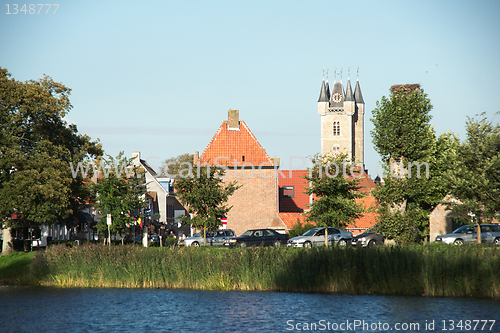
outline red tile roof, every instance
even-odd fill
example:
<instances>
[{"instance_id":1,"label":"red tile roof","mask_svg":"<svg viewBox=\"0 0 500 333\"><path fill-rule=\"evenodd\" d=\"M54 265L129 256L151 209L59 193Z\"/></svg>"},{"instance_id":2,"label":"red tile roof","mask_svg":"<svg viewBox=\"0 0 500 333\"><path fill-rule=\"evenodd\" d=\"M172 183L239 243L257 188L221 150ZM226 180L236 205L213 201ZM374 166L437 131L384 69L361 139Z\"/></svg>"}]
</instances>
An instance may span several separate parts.
<instances>
[{"instance_id":1,"label":"red tile roof","mask_svg":"<svg viewBox=\"0 0 500 333\"><path fill-rule=\"evenodd\" d=\"M227 121L224 121L221 125L212 139L199 158L200 163L207 162L213 165L217 157L217 164L225 165L227 161L228 166L234 166L235 158L238 166L248 163L247 165L257 167L262 164L264 166L270 166L274 165L273 160L268 155L250 130L244 121L240 121L239 130L228 130ZM229 158L227 159L219 158L224 156Z\"/></svg>"},{"instance_id":2,"label":"red tile roof","mask_svg":"<svg viewBox=\"0 0 500 333\"><path fill-rule=\"evenodd\" d=\"M352 232L354 236L355 235L356 235L375 225L377 222L377 217L380 215L376 213L364 213L356 220L354 224L350 224L347 226L347 230Z\"/></svg>"},{"instance_id":3,"label":"red tile roof","mask_svg":"<svg viewBox=\"0 0 500 333\"><path fill-rule=\"evenodd\" d=\"M280 211L279 216L285 224L288 229L292 229L296 223L298 218L299 220L301 225L303 225L307 224L307 222L304 214L300 213L281 213Z\"/></svg>"},{"instance_id":4,"label":"red tile roof","mask_svg":"<svg viewBox=\"0 0 500 333\"><path fill-rule=\"evenodd\" d=\"M371 227L377 223L376 220L379 214L375 213L363 213L355 222L354 224L350 224L347 226L347 230L353 232L353 234L357 234ZM288 229L292 229L296 223L298 218L303 227L307 222L305 215L302 213L279 213L279 216L286 225Z\"/></svg>"},{"instance_id":5,"label":"red tile roof","mask_svg":"<svg viewBox=\"0 0 500 333\"><path fill-rule=\"evenodd\" d=\"M365 196L367 197L357 198L355 199L356 203L366 210L372 207L375 208L379 207L378 206L378 202L376 198L372 196Z\"/></svg>"}]
</instances>

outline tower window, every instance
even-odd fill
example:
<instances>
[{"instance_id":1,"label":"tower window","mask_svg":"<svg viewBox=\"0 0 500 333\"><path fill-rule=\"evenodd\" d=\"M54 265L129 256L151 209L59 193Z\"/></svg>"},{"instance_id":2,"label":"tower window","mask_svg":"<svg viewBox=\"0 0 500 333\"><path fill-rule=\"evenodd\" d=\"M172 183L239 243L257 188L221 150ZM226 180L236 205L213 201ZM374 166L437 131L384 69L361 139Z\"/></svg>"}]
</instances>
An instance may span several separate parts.
<instances>
[{"instance_id":1,"label":"tower window","mask_svg":"<svg viewBox=\"0 0 500 333\"><path fill-rule=\"evenodd\" d=\"M340 134L340 122L336 121L334 122L333 123L333 135L335 136L339 136Z\"/></svg>"}]
</instances>

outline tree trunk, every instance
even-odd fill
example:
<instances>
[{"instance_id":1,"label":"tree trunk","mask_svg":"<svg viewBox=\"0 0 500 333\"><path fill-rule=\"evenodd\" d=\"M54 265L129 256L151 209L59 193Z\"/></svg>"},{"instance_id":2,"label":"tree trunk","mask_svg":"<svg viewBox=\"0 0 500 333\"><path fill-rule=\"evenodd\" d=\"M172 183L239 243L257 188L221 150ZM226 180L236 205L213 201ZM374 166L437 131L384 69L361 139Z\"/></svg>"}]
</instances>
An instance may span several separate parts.
<instances>
[{"instance_id":1,"label":"tree trunk","mask_svg":"<svg viewBox=\"0 0 500 333\"><path fill-rule=\"evenodd\" d=\"M204 236L204 246L207 246L206 237L206 227L203 228Z\"/></svg>"},{"instance_id":2,"label":"tree trunk","mask_svg":"<svg viewBox=\"0 0 500 333\"><path fill-rule=\"evenodd\" d=\"M325 227L325 246L328 246L329 245L328 238L328 227Z\"/></svg>"},{"instance_id":3,"label":"tree trunk","mask_svg":"<svg viewBox=\"0 0 500 333\"><path fill-rule=\"evenodd\" d=\"M3 240L2 251L1 255L7 255L13 252L13 248L11 232L11 228L2 228L2 234Z\"/></svg>"}]
</instances>

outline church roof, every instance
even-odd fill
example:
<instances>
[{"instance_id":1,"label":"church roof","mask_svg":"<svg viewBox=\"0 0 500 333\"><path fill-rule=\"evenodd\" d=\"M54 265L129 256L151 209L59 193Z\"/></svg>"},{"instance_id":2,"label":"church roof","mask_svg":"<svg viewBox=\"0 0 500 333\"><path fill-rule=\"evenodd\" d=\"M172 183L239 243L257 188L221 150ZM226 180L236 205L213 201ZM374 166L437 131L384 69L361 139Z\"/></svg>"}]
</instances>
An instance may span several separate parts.
<instances>
[{"instance_id":1,"label":"church roof","mask_svg":"<svg viewBox=\"0 0 500 333\"><path fill-rule=\"evenodd\" d=\"M331 106L336 107L343 107L343 103L345 98L345 96L342 84L341 82L335 82L331 93ZM337 94L338 94L342 96L342 98L340 102L336 103L333 98Z\"/></svg>"},{"instance_id":2,"label":"church roof","mask_svg":"<svg viewBox=\"0 0 500 333\"><path fill-rule=\"evenodd\" d=\"M364 104L364 102L361 91L359 83L359 80L357 80L354 95L356 104L357 103Z\"/></svg>"},{"instance_id":3,"label":"church roof","mask_svg":"<svg viewBox=\"0 0 500 333\"><path fill-rule=\"evenodd\" d=\"M326 87L327 97L327 101L331 100L330 99L330 89L328 79L327 77L326 82Z\"/></svg>"},{"instance_id":4,"label":"church roof","mask_svg":"<svg viewBox=\"0 0 500 333\"><path fill-rule=\"evenodd\" d=\"M319 102L328 102L328 98L329 99L325 83L324 79L322 82L322 84L320 94L318 101Z\"/></svg>"},{"instance_id":5,"label":"church roof","mask_svg":"<svg viewBox=\"0 0 500 333\"><path fill-rule=\"evenodd\" d=\"M350 80L351 79L348 79L347 86L346 94L345 99L345 101L354 101L354 97L352 91Z\"/></svg>"},{"instance_id":6,"label":"church roof","mask_svg":"<svg viewBox=\"0 0 500 333\"><path fill-rule=\"evenodd\" d=\"M271 159L257 140L244 121L239 121L239 130L230 130L227 125L228 121L224 121L219 128L203 152L199 159L200 163L207 162L214 166L216 157L218 164L223 165L234 166L235 158L239 167L244 163L250 163L257 168L261 164L264 166L274 166L273 159ZM228 157L228 159L221 158Z\"/></svg>"}]
</instances>

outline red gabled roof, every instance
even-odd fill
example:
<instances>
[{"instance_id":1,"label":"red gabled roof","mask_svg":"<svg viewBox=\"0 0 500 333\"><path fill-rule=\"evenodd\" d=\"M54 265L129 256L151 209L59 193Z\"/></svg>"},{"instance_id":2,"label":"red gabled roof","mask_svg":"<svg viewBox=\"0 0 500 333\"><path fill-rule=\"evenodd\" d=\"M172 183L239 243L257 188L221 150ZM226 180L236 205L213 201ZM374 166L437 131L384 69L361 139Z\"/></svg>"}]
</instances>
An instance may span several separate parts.
<instances>
[{"instance_id":1,"label":"red gabled roof","mask_svg":"<svg viewBox=\"0 0 500 333\"><path fill-rule=\"evenodd\" d=\"M273 160L268 155L243 120L239 122L239 130L231 129L229 131L226 120L221 125L212 139L199 158L200 163L207 162L213 165L217 157L217 164L223 165L234 166L235 158L239 167L244 163L250 163L257 168L261 164L264 166L270 166L274 165ZM224 156L229 158L227 159L220 158Z\"/></svg>"}]
</instances>

